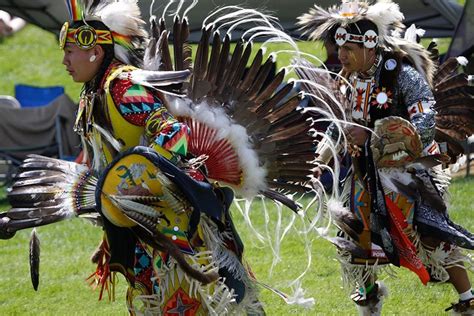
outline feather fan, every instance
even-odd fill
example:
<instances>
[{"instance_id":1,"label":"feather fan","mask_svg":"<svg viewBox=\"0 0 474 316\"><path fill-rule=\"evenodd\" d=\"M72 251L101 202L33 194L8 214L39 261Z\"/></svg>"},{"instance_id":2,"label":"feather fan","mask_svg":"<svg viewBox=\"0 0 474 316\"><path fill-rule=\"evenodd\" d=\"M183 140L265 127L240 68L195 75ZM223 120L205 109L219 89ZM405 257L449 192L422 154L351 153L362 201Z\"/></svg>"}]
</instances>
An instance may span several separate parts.
<instances>
[{"instance_id":1,"label":"feather fan","mask_svg":"<svg viewBox=\"0 0 474 316\"><path fill-rule=\"evenodd\" d=\"M96 178L90 174L89 169L85 166L62 160L36 155L30 155L19 168L18 176L8 190L7 197L12 209L2 214L3 225L0 229L8 235L14 234L17 230L45 225L76 216L80 216L89 213L95 213L95 194Z\"/></svg>"}]
</instances>

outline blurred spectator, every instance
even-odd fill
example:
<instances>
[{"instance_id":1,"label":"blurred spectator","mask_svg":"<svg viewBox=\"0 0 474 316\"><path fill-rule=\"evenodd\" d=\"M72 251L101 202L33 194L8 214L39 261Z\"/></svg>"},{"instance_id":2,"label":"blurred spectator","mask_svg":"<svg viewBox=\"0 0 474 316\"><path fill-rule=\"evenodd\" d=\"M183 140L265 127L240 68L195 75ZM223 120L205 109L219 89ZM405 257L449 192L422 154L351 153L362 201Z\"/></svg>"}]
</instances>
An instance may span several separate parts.
<instances>
[{"instance_id":1,"label":"blurred spectator","mask_svg":"<svg viewBox=\"0 0 474 316\"><path fill-rule=\"evenodd\" d=\"M2 11L0 9L0 38L12 35L13 34L25 26L26 22L22 19L18 17L11 16L8 12Z\"/></svg>"}]
</instances>

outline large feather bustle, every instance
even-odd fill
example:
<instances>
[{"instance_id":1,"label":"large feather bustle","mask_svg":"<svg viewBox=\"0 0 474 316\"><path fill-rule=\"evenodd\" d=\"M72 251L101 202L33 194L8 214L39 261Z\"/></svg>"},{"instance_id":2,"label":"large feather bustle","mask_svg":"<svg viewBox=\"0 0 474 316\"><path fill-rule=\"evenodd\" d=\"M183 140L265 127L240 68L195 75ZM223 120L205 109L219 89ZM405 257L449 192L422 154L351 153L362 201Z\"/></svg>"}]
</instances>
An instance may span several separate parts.
<instances>
[{"instance_id":1,"label":"large feather bustle","mask_svg":"<svg viewBox=\"0 0 474 316\"><path fill-rule=\"evenodd\" d=\"M275 20L256 11L233 6L218 9L204 20L200 39L192 65L192 75L189 84L182 86L182 92L187 96L178 98L169 95L167 104L172 114L190 123L191 131L188 147L189 153L193 155L193 137L203 134L203 145L213 147L221 141L223 150L233 147L228 153L233 164L234 153L238 152L238 169L242 169L243 189L234 187L238 195L249 197L259 193L275 201L278 209L284 204L301 215L308 215L312 225L318 220L312 217L312 206L317 197L309 203L305 200L301 204L296 201L301 195L295 193L310 193L314 196L314 191L310 184L315 157L314 149L316 140L310 116L299 108L302 103L302 96L296 91L294 83L283 83L287 70L278 71L273 75L278 51L265 58L265 45L252 56L252 40L261 35L268 42L282 40L294 48L294 57L299 55L296 44L273 23ZM175 2L178 8L167 30L165 20L166 14L157 22L153 23L147 63L152 69L167 70L178 70L186 67L186 27L186 20L177 16L184 1ZM245 33L233 48L231 44L232 30L237 28ZM168 38L170 34L174 40L172 52ZM210 173L210 166L206 165L201 169ZM199 161L209 162L203 157L197 157ZM237 173L228 172L234 180ZM292 224L288 224L283 235L289 230ZM245 205L251 205L251 201L247 200ZM158 52L153 59L153 51ZM219 183L228 184L223 179Z\"/></svg>"},{"instance_id":2,"label":"large feather bustle","mask_svg":"<svg viewBox=\"0 0 474 316\"><path fill-rule=\"evenodd\" d=\"M231 7L225 7L217 10L203 22L202 35L195 56L190 83L183 92L187 94L189 101L170 102L171 112L178 116L183 116L176 107L184 107L178 104L189 104L188 108L201 109L186 115L198 116L197 112L207 106L209 117L227 117L228 126L237 132L228 133L242 136L241 144L235 148L239 154L246 185L237 191L247 197L269 187L274 189L293 190L304 192L308 190L306 186L312 173L314 154L312 150L316 138L311 134L312 122L308 120L309 116L298 109L302 97L296 94L292 83L287 84L281 89L277 89L283 82L287 71L281 70L270 81L270 75L277 62L272 54L265 60L262 48L251 59L252 41L242 40L238 41L234 49L231 48L230 30L236 27L243 27L244 23L254 24L246 30L246 37L252 39L259 36L286 41L291 47L297 47L287 35L283 33L278 25L273 25L274 19L254 10ZM183 63L178 60L171 64L170 52L166 24L163 18L158 22L152 22L152 33L154 37L150 41L149 52L157 49L154 45L159 46L160 55L153 59L161 64L159 69L166 70L180 69ZM188 58L185 49L186 38L181 35L178 44L174 43L174 56L184 59ZM173 20L173 40L176 32L182 33L183 24L187 24L186 19L179 19L175 16ZM148 60L151 67L158 67L149 53ZM182 46L183 53L175 51ZM247 132L242 134L239 130ZM227 131L228 127L221 130Z\"/></svg>"}]
</instances>

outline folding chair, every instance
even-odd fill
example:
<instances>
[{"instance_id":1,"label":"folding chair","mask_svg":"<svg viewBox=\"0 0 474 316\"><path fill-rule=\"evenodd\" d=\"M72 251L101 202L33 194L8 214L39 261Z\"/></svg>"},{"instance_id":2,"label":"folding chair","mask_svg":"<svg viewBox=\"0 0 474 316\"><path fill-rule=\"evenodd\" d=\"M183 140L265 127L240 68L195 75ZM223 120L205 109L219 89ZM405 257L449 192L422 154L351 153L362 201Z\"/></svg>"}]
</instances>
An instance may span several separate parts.
<instances>
[{"instance_id":1,"label":"folding chair","mask_svg":"<svg viewBox=\"0 0 474 316\"><path fill-rule=\"evenodd\" d=\"M21 106L18 100L15 98L11 96L5 95L0 95L0 107L1 107L20 108Z\"/></svg>"},{"instance_id":2,"label":"folding chair","mask_svg":"<svg viewBox=\"0 0 474 316\"><path fill-rule=\"evenodd\" d=\"M64 94L64 87L60 86L41 87L22 84L16 84L15 87L15 97L20 103L22 107L30 107L43 106L48 104L58 97Z\"/></svg>"},{"instance_id":3,"label":"folding chair","mask_svg":"<svg viewBox=\"0 0 474 316\"><path fill-rule=\"evenodd\" d=\"M78 154L80 142L78 136L73 132L73 128L76 106L65 94L46 106L31 108L5 108L0 107L0 134L5 135L0 140L0 184L9 183L16 173L16 169L26 157L29 154L36 154L63 159L72 160Z\"/></svg>"}]
</instances>

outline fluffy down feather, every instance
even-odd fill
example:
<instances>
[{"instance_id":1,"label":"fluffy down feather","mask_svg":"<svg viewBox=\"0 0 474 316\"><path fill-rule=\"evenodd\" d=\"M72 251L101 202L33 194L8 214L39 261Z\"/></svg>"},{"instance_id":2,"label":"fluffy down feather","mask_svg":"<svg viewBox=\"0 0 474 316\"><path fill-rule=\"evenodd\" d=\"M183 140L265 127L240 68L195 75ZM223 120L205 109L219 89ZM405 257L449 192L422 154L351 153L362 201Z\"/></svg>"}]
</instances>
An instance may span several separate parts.
<instances>
[{"instance_id":1,"label":"fluffy down feather","mask_svg":"<svg viewBox=\"0 0 474 316\"><path fill-rule=\"evenodd\" d=\"M348 208L344 207L343 203L339 201L334 199L330 199L327 203L327 208L329 213L332 217L336 225L343 231L356 241L358 241L358 236L363 230L363 224Z\"/></svg>"}]
</instances>

